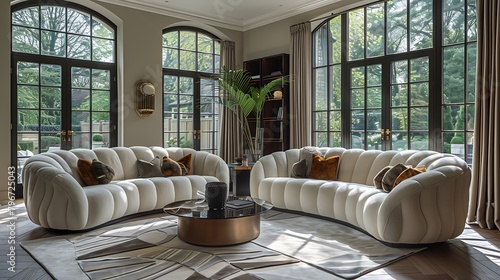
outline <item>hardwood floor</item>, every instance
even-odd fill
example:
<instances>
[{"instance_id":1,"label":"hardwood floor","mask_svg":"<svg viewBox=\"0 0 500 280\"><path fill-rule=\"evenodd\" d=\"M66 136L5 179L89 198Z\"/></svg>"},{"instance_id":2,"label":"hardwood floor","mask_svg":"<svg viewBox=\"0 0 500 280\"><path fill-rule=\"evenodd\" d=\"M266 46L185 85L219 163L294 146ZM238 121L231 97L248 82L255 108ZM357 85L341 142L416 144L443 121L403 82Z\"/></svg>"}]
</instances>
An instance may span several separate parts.
<instances>
[{"instance_id":1,"label":"hardwood floor","mask_svg":"<svg viewBox=\"0 0 500 280\"><path fill-rule=\"evenodd\" d=\"M475 225L469 225L459 237L444 244L434 246L375 271L358 278L367 280L380 279L426 279L430 280L439 279L473 279L484 280L488 279L495 280L500 279L500 230L484 230ZM30 240L54 236L54 234L32 223L28 218L22 200L16 200L15 217L11 216L6 206L0 206L0 279L52 279L38 263L32 259L30 255L20 247L19 243L25 240ZM9 226L15 220L15 273L9 271L8 256L10 252L9 238L11 234ZM136 219L142 219L149 216L145 216Z\"/></svg>"}]
</instances>

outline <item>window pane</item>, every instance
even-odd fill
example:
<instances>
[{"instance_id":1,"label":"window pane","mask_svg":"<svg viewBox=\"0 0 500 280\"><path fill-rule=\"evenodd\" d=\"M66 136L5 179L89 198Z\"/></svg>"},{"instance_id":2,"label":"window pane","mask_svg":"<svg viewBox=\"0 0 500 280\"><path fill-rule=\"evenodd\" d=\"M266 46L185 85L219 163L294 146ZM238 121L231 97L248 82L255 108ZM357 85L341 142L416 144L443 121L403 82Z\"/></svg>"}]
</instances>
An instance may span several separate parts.
<instances>
[{"instance_id":1,"label":"window pane","mask_svg":"<svg viewBox=\"0 0 500 280\"><path fill-rule=\"evenodd\" d=\"M315 31L313 35L314 37L313 39L315 43L314 44L314 65L315 67L322 66L326 65L328 61L327 55L328 53L328 25L324 25Z\"/></svg>"},{"instance_id":2,"label":"window pane","mask_svg":"<svg viewBox=\"0 0 500 280\"><path fill-rule=\"evenodd\" d=\"M12 51L16 52L29 53L38 54L40 50L39 49L40 41L39 30L37 29L27 28L15 26L12 26Z\"/></svg>"},{"instance_id":3,"label":"window pane","mask_svg":"<svg viewBox=\"0 0 500 280\"><path fill-rule=\"evenodd\" d=\"M452 106L443 106L442 115L443 116L442 123L442 130L454 130L453 118L452 113ZM448 142L452 139L450 138L451 139L447 139L447 143ZM446 141L446 139L442 139L445 141Z\"/></svg>"},{"instance_id":4,"label":"window pane","mask_svg":"<svg viewBox=\"0 0 500 280\"><path fill-rule=\"evenodd\" d=\"M407 0L395 0L387 2L387 53L390 54L406 52L407 50L407 37L408 33L407 26Z\"/></svg>"},{"instance_id":5,"label":"window pane","mask_svg":"<svg viewBox=\"0 0 500 280\"><path fill-rule=\"evenodd\" d=\"M366 149L369 150L381 150L382 148L382 143L381 136L380 132L374 133L372 132L367 134L367 145Z\"/></svg>"},{"instance_id":6,"label":"window pane","mask_svg":"<svg viewBox=\"0 0 500 280\"><path fill-rule=\"evenodd\" d=\"M414 106L425 106L429 105L429 86L427 82L423 83L419 83L410 85L411 105Z\"/></svg>"},{"instance_id":7,"label":"window pane","mask_svg":"<svg viewBox=\"0 0 500 280\"><path fill-rule=\"evenodd\" d=\"M433 47L433 0L410 0L410 49L415 50L429 48Z\"/></svg>"},{"instance_id":8,"label":"window pane","mask_svg":"<svg viewBox=\"0 0 500 280\"><path fill-rule=\"evenodd\" d=\"M49 30L58 31L66 31L66 8L62 7L52 6L41 6L41 28Z\"/></svg>"},{"instance_id":9,"label":"window pane","mask_svg":"<svg viewBox=\"0 0 500 280\"><path fill-rule=\"evenodd\" d=\"M93 52L92 59L93 61L106 62L114 62L114 52L115 54L114 45L114 41L112 40L94 38L92 39L93 47Z\"/></svg>"},{"instance_id":10,"label":"window pane","mask_svg":"<svg viewBox=\"0 0 500 280\"><path fill-rule=\"evenodd\" d=\"M71 71L72 71L72 82L71 84L73 88L90 88L90 69L86 68L73 67Z\"/></svg>"},{"instance_id":11,"label":"window pane","mask_svg":"<svg viewBox=\"0 0 500 280\"><path fill-rule=\"evenodd\" d=\"M372 88L368 88L367 91L367 107L370 108L381 108L382 106L382 88L380 87L374 87Z\"/></svg>"},{"instance_id":12,"label":"window pane","mask_svg":"<svg viewBox=\"0 0 500 280\"><path fill-rule=\"evenodd\" d=\"M328 117L327 112L316 112L314 113L315 119L315 127L314 129L318 131L327 131L328 125Z\"/></svg>"},{"instance_id":13,"label":"window pane","mask_svg":"<svg viewBox=\"0 0 500 280\"><path fill-rule=\"evenodd\" d=\"M336 131L340 131L341 129L341 111L331 111L330 114L330 130Z\"/></svg>"},{"instance_id":14,"label":"window pane","mask_svg":"<svg viewBox=\"0 0 500 280\"><path fill-rule=\"evenodd\" d=\"M46 87L42 87L41 90L41 108L57 109L61 109L61 88Z\"/></svg>"},{"instance_id":15,"label":"window pane","mask_svg":"<svg viewBox=\"0 0 500 280\"><path fill-rule=\"evenodd\" d=\"M18 126L17 130L20 131L39 131L39 117L38 110L18 110Z\"/></svg>"},{"instance_id":16,"label":"window pane","mask_svg":"<svg viewBox=\"0 0 500 280\"><path fill-rule=\"evenodd\" d=\"M364 147L364 143L365 133L361 132L353 132L351 135L351 148L356 148L363 149Z\"/></svg>"},{"instance_id":17,"label":"window pane","mask_svg":"<svg viewBox=\"0 0 500 280\"><path fill-rule=\"evenodd\" d=\"M366 39L367 43L366 50L367 57L373 57L380 56L384 55L385 25L384 20L385 16L384 9L384 4L376 4L378 5L373 5L366 8L367 14L367 24Z\"/></svg>"},{"instance_id":18,"label":"window pane","mask_svg":"<svg viewBox=\"0 0 500 280\"><path fill-rule=\"evenodd\" d=\"M195 52L185 51L180 51L180 67L178 67L182 70L189 70L194 71L195 69L195 60L196 54Z\"/></svg>"},{"instance_id":19,"label":"window pane","mask_svg":"<svg viewBox=\"0 0 500 280\"><path fill-rule=\"evenodd\" d=\"M444 103L464 103L464 62L464 46L456 46L452 47L444 48L443 53L443 97Z\"/></svg>"},{"instance_id":20,"label":"window pane","mask_svg":"<svg viewBox=\"0 0 500 280\"><path fill-rule=\"evenodd\" d=\"M378 64L374 65L370 65L366 67L367 75L367 86L380 86L382 83L382 65Z\"/></svg>"},{"instance_id":21,"label":"window pane","mask_svg":"<svg viewBox=\"0 0 500 280\"><path fill-rule=\"evenodd\" d=\"M392 133L392 149L400 151L409 149L408 148L408 134L404 132L400 132L396 133Z\"/></svg>"},{"instance_id":22,"label":"window pane","mask_svg":"<svg viewBox=\"0 0 500 280\"><path fill-rule=\"evenodd\" d=\"M89 149L91 148L90 143L91 137L90 133L82 133L74 132L72 138L72 143L71 141L72 147L72 149L80 148Z\"/></svg>"},{"instance_id":23,"label":"window pane","mask_svg":"<svg viewBox=\"0 0 500 280\"><path fill-rule=\"evenodd\" d=\"M349 12L349 60L356 60L364 58L364 47L365 49L364 40L364 36L365 32L364 27L364 8Z\"/></svg>"},{"instance_id":24,"label":"window pane","mask_svg":"<svg viewBox=\"0 0 500 280\"><path fill-rule=\"evenodd\" d=\"M92 110L95 111L109 111L110 109L110 96L109 91L103 91L95 90L93 91L92 92Z\"/></svg>"},{"instance_id":25,"label":"window pane","mask_svg":"<svg viewBox=\"0 0 500 280\"><path fill-rule=\"evenodd\" d=\"M73 111L72 114L72 124L75 126L80 127L80 131L85 132L89 132L90 130L90 112L86 111Z\"/></svg>"},{"instance_id":26,"label":"window pane","mask_svg":"<svg viewBox=\"0 0 500 280\"><path fill-rule=\"evenodd\" d=\"M475 98L476 74L477 52L477 44L475 43L471 43L466 47L468 47L467 52L467 98L468 102L475 102Z\"/></svg>"},{"instance_id":27,"label":"window pane","mask_svg":"<svg viewBox=\"0 0 500 280\"><path fill-rule=\"evenodd\" d=\"M382 127L382 115L381 110L367 110L367 130L371 130L380 131L380 130Z\"/></svg>"},{"instance_id":28,"label":"window pane","mask_svg":"<svg viewBox=\"0 0 500 280\"><path fill-rule=\"evenodd\" d=\"M392 131L405 130L409 129L408 128L408 112L407 108L395 108L393 109L392 110Z\"/></svg>"},{"instance_id":29,"label":"window pane","mask_svg":"<svg viewBox=\"0 0 500 280\"><path fill-rule=\"evenodd\" d=\"M220 42L218 41L214 41L214 53L218 55L219 55L221 51L220 50Z\"/></svg>"},{"instance_id":30,"label":"window pane","mask_svg":"<svg viewBox=\"0 0 500 280\"><path fill-rule=\"evenodd\" d=\"M429 62L428 57L421 57L423 58L419 58L410 60L410 81L412 82L427 81L429 80Z\"/></svg>"},{"instance_id":31,"label":"window pane","mask_svg":"<svg viewBox=\"0 0 500 280\"><path fill-rule=\"evenodd\" d=\"M428 150L429 148L429 138L428 133L422 132L412 132L411 134L410 149L417 150Z\"/></svg>"},{"instance_id":32,"label":"window pane","mask_svg":"<svg viewBox=\"0 0 500 280\"><path fill-rule=\"evenodd\" d=\"M464 42L465 38L465 7L465 0L443 0L443 44L447 45Z\"/></svg>"},{"instance_id":33,"label":"window pane","mask_svg":"<svg viewBox=\"0 0 500 280\"><path fill-rule=\"evenodd\" d=\"M326 68L320 68L314 70L315 86L314 92L315 100L315 105L313 110L326 110L328 105L328 101L327 99L328 95L327 80L327 73Z\"/></svg>"},{"instance_id":34,"label":"window pane","mask_svg":"<svg viewBox=\"0 0 500 280\"><path fill-rule=\"evenodd\" d=\"M61 123L61 119L60 110L44 110L42 111L41 112L41 131L60 131L61 129L60 125Z\"/></svg>"},{"instance_id":35,"label":"window pane","mask_svg":"<svg viewBox=\"0 0 500 280\"><path fill-rule=\"evenodd\" d=\"M198 56L198 71L205 72L213 73L214 66L213 65L213 55L211 54L203 54L199 53Z\"/></svg>"},{"instance_id":36,"label":"window pane","mask_svg":"<svg viewBox=\"0 0 500 280\"><path fill-rule=\"evenodd\" d=\"M213 53L213 42L212 38L202 34L198 34L198 51L200 52L209 53Z\"/></svg>"},{"instance_id":37,"label":"window pane","mask_svg":"<svg viewBox=\"0 0 500 280\"><path fill-rule=\"evenodd\" d=\"M39 64L35 63L23 62L18 62L17 67L17 83L20 84L27 84L38 85L39 83Z\"/></svg>"},{"instance_id":38,"label":"window pane","mask_svg":"<svg viewBox=\"0 0 500 280\"><path fill-rule=\"evenodd\" d=\"M363 110L352 110L351 113L351 129L354 130L364 130L365 128L365 111Z\"/></svg>"},{"instance_id":39,"label":"window pane","mask_svg":"<svg viewBox=\"0 0 500 280\"><path fill-rule=\"evenodd\" d=\"M355 90L351 90L351 108L364 108L365 106L365 90L363 89L353 89Z\"/></svg>"},{"instance_id":40,"label":"window pane","mask_svg":"<svg viewBox=\"0 0 500 280\"><path fill-rule=\"evenodd\" d=\"M163 37L163 46L165 47L178 48L178 35L179 35L177 31L173 31L171 32L170 32L163 34L162 39Z\"/></svg>"},{"instance_id":41,"label":"window pane","mask_svg":"<svg viewBox=\"0 0 500 280\"><path fill-rule=\"evenodd\" d=\"M341 107L342 90L341 85L341 65L335 65L331 67L331 84L332 88L330 100L330 109L340 109Z\"/></svg>"},{"instance_id":42,"label":"window pane","mask_svg":"<svg viewBox=\"0 0 500 280\"><path fill-rule=\"evenodd\" d=\"M31 8L26 8L12 13L12 25L17 25L29 27L33 27L38 28L39 26L39 11L38 7L29 7Z\"/></svg>"},{"instance_id":43,"label":"window pane","mask_svg":"<svg viewBox=\"0 0 500 280\"><path fill-rule=\"evenodd\" d=\"M353 88L364 87L365 83L365 67L359 67L355 68L352 68L351 73L351 88Z\"/></svg>"},{"instance_id":44,"label":"window pane","mask_svg":"<svg viewBox=\"0 0 500 280\"><path fill-rule=\"evenodd\" d=\"M196 32L186 31L180 31L180 49L186 50L190 50L195 51L196 49Z\"/></svg>"},{"instance_id":45,"label":"window pane","mask_svg":"<svg viewBox=\"0 0 500 280\"><path fill-rule=\"evenodd\" d=\"M164 68L177 69L179 68L178 61L179 51L174 49L167 48L163 48L163 66Z\"/></svg>"},{"instance_id":46,"label":"window pane","mask_svg":"<svg viewBox=\"0 0 500 280\"><path fill-rule=\"evenodd\" d=\"M318 147L327 147L328 145L328 136L327 132L315 132L314 134L313 132L314 142Z\"/></svg>"},{"instance_id":47,"label":"window pane","mask_svg":"<svg viewBox=\"0 0 500 280\"><path fill-rule=\"evenodd\" d=\"M193 78L181 77L179 79L179 93L182 94L187 94L192 95L194 91L193 88Z\"/></svg>"},{"instance_id":48,"label":"window pane","mask_svg":"<svg viewBox=\"0 0 500 280\"><path fill-rule=\"evenodd\" d=\"M475 111L475 106L473 103L472 105L468 105L466 106L467 112L466 127L465 129L469 131L473 131L474 129Z\"/></svg>"},{"instance_id":49,"label":"window pane","mask_svg":"<svg viewBox=\"0 0 500 280\"><path fill-rule=\"evenodd\" d=\"M326 146L333 147L340 147L342 146L341 137L341 132L331 132L330 135L329 144L325 144L321 145L324 147ZM320 135L325 135L323 134L322 134ZM317 142L316 142L314 143L319 143ZM321 147L322 146L318 145L319 146ZM318 141L317 139L316 141Z\"/></svg>"},{"instance_id":50,"label":"window pane","mask_svg":"<svg viewBox=\"0 0 500 280\"><path fill-rule=\"evenodd\" d=\"M109 39L114 39L114 30L110 26L99 19L94 17L93 16L92 23L92 36L97 37Z\"/></svg>"},{"instance_id":51,"label":"window pane","mask_svg":"<svg viewBox=\"0 0 500 280\"><path fill-rule=\"evenodd\" d=\"M40 73L41 79L41 85L56 86L60 86L61 84L61 66L57 65L54 65L42 64Z\"/></svg>"},{"instance_id":52,"label":"window pane","mask_svg":"<svg viewBox=\"0 0 500 280\"><path fill-rule=\"evenodd\" d=\"M399 61L391 63L391 84L397 84L404 83L408 82L408 61L404 60L403 61Z\"/></svg>"},{"instance_id":53,"label":"window pane","mask_svg":"<svg viewBox=\"0 0 500 280\"><path fill-rule=\"evenodd\" d=\"M90 90L80 89L73 89L72 92L72 109L77 110L90 110Z\"/></svg>"},{"instance_id":54,"label":"window pane","mask_svg":"<svg viewBox=\"0 0 500 280\"><path fill-rule=\"evenodd\" d=\"M109 70L106 70L92 69L92 88L95 89L110 89L110 74Z\"/></svg>"},{"instance_id":55,"label":"window pane","mask_svg":"<svg viewBox=\"0 0 500 280\"><path fill-rule=\"evenodd\" d=\"M71 58L86 60L90 60L91 58L91 54L90 56L91 50L90 37L85 36L69 35L68 36L68 57Z\"/></svg>"},{"instance_id":56,"label":"window pane","mask_svg":"<svg viewBox=\"0 0 500 280\"><path fill-rule=\"evenodd\" d=\"M56 133L43 133L41 136L41 143L40 152L46 152L52 149L59 149L61 144L61 137Z\"/></svg>"},{"instance_id":57,"label":"window pane","mask_svg":"<svg viewBox=\"0 0 500 280\"><path fill-rule=\"evenodd\" d=\"M42 31L41 35L42 37L41 43L42 47L42 51L41 54L46 55L61 57L66 57L66 35L65 33L49 31Z\"/></svg>"},{"instance_id":58,"label":"window pane","mask_svg":"<svg viewBox=\"0 0 500 280\"><path fill-rule=\"evenodd\" d=\"M468 7L467 13L468 11L467 18L467 37L468 41L473 41L477 40L477 27L476 6L476 0L467 0L467 9Z\"/></svg>"},{"instance_id":59,"label":"window pane","mask_svg":"<svg viewBox=\"0 0 500 280\"><path fill-rule=\"evenodd\" d=\"M408 104L408 88L406 84L402 85L397 85L391 86L392 103L391 101L391 103L393 107L400 106L407 106Z\"/></svg>"},{"instance_id":60,"label":"window pane","mask_svg":"<svg viewBox=\"0 0 500 280\"><path fill-rule=\"evenodd\" d=\"M37 86L27 86L19 85L17 88L18 102L17 107L20 108L39 108L39 87Z\"/></svg>"},{"instance_id":61,"label":"window pane","mask_svg":"<svg viewBox=\"0 0 500 280\"><path fill-rule=\"evenodd\" d=\"M86 35L90 36L90 15L82 13L78 11L72 9L68 9L68 28L67 32L69 33L73 33L81 35Z\"/></svg>"},{"instance_id":62,"label":"window pane","mask_svg":"<svg viewBox=\"0 0 500 280\"><path fill-rule=\"evenodd\" d=\"M411 119L410 128L412 130L427 130L428 128L428 111L427 107L423 108L411 108L410 111L410 121Z\"/></svg>"},{"instance_id":63,"label":"window pane","mask_svg":"<svg viewBox=\"0 0 500 280\"><path fill-rule=\"evenodd\" d=\"M341 61L341 51L342 47L341 40L341 29L342 25L341 18L342 17L338 16L330 20L330 38L331 46L330 50L331 52L330 57L330 62L333 63L340 63ZM321 33L326 39L326 34ZM326 49L326 44L324 46ZM319 33L321 32L316 32Z\"/></svg>"}]
</instances>

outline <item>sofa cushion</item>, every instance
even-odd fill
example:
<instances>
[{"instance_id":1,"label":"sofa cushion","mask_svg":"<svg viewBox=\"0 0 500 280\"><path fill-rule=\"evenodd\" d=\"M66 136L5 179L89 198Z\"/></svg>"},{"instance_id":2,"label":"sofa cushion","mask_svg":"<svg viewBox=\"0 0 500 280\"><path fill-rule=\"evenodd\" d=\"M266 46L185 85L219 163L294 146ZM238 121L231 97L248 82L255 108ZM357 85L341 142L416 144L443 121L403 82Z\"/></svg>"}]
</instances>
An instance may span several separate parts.
<instances>
[{"instance_id":1,"label":"sofa cushion","mask_svg":"<svg viewBox=\"0 0 500 280\"><path fill-rule=\"evenodd\" d=\"M188 154L183 157L175 161L180 165L182 171L182 175L192 175L192 154Z\"/></svg>"},{"instance_id":2,"label":"sofa cushion","mask_svg":"<svg viewBox=\"0 0 500 280\"><path fill-rule=\"evenodd\" d=\"M403 164L400 163L393 166L387 171L383 177L381 184L384 191L389 192L391 191L394 185L394 183L397 178L404 170L408 169L408 167Z\"/></svg>"},{"instance_id":3,"label":"sofa cushion","mask_svg":"<svg viewBox=\"0 0 500 280\"><path fill-rule=\"evenodd\" d=\"M140 160L142 159L137 160L137 166L139 178L141 178L162 177L163 175L161 171L161 163L160 158L156 157L151 160L152 161Z\"/></svg>"},{"instance_id":4,"label":"sofa cushion","mask_svg":"<svg viewBox=\"0 0 500 280\"><path fill-rule=\"evenodd\" d=\"M166 177L173 176L179 176L183 174L185 170L185 165L184 167L184 171L181 167L179 163L174 160L171 159L166 156L164 156L162 160L161 169L162 174Z\"/></svg>"},{"instance_id":5,"label":"sofa cushion","mask_svg":"<svg viewBox=\"0 0 500 280\"><path fill-rule=\"evenodd\" d=\"M94 159L92 163L92 170L94 175L99 183L100 184L106 184L110 183L113 179L115 174L115 172L113 168L101 162Z\"/></svg>"},{"instance_id":6,"label":"sofa cushion","mask_svg":"<svg viewBox=\"0 0 500 280\"><path fill-rule=\"evenodd\" d=\"M324 156L324 152L317 148L317 147L308 146L303 148L300 151L300 156L299 160L301 160L305 159L306 161L306 168L307 166L306 172L306 176L304 177L310 177L310 174L312 166L313 155L315 154L319 155Z\"/></svg>"},{"instance_id":7,"label":"sofa cushion","mask_svg":"<svg viewBox=\"0 0 500 280\"><path fill-rule=\"evenodd\" d=\"M377 173L373 180L373 182L374 186L378 189L382 189L382 180L384 176L392 167L393 166L387 166L385 167Z\"/></svg>"},{"instance_id":8,"label":"sofa cushion","mask_svg":"<svg viewBox=\"0 0 500 280\"><path fill-rule=\"evenodd\" d=\"M327 158L323 158L322 156L315 154L312 157L311 172L310 170L309 178L315 179L326 180L337 180L337 173L338 165L340 158L339 156L332 156Z\"/></svg>"},{"instance_id":9,"label":"sofa cushion","mask_svg":"<svg viewBox=\"0 0 500 280\"><path fill-rule=\"evenodd\" d=\"M99 183L92 170L92 162L88 160L82 159L78 159L77 165L78 169L78 172L81 178L87 186L100 184Z\"/></svg>"},{"instance_id":10,"label":"sofa cushion","mask_svg":"<svg viewBox=\"0 0 500 280\"><path fill-rule=\"evenodd\" d=\"M294 178L307 178L307 163L306 159L303 159L297 162L292 165L291 177Z\"/></svg>"},{"instance_id":11,"label":"sofa cushion","mask_svg":"<svg viewBox=\"0 0 500 280\"><path fill-rule=\"evenodd\" d=\"M418 166L420 167L412 168L408 168L402 172L401 173L396 179L394 182L393 188L395 187L404 180L412 177L416 175L426 171L426 167L424 166Z\"/></svg>"},{"instance_id":12,"label":"sofa cushion","mask_svg":"<svg viewBox=\"0 0 500 280\"><path fill-rule=\"evenodd\" d=\"M77 165L79 174L81 178L87 186L93 185L104 184L111 182L115 174L113 168L95 159L91 161L83 159L78 159Z\"/></svg>"}]
</instances>

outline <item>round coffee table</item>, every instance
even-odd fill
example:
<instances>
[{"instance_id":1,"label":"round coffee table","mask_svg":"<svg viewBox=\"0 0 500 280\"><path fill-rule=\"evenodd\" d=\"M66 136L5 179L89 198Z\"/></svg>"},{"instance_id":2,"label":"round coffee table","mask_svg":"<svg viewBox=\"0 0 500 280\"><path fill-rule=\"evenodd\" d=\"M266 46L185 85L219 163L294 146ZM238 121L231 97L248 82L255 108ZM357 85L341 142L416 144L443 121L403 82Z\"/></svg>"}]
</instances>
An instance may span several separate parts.
<instances>
[{"instance_id":1,"label":"round coffee table","mask_svg":"<svg viewBox=\"0 0 500 280\"><path fill-rule=\"evenodd\" d=\"M180 201L169 204L164 207L164 212L178 217L178 237L185 242L192 244L206 246L221 246L238 244L250 241L258 237L260 233L260 215L271 209L273 205L266 201L250 197L235 197L229 196L227 205L225 210L217 211L208 210L207 203L203 199ZM244 200L243 205L235 206L231 206L233 200Z\"/></svg>"}]
</instances>

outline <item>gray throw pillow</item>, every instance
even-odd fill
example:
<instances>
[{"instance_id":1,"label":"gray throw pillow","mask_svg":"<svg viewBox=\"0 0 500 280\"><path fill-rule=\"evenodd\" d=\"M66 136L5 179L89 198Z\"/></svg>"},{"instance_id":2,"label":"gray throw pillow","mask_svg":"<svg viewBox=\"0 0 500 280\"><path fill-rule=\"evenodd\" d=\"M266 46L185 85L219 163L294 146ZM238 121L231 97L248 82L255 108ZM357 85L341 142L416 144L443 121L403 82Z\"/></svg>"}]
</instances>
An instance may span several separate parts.
<instances>
[{"instance_id":1,"label":"gray throw pillow","mask_svg":"<svg viewBox=\"0 0 500 280\"><path fill-rule=\"evenodd\" d=\"M164 177L161 171L161 161L159 157L155 157L152 161L140 160L137 161L137 165L139 176L139 178L163 177Z\"/></svg>"},{"instance_id":2,"label":"gray throw pillow","mask_svg":"<svg viewBox=\"0 0 500 280\"><path fill-rule=\"evenodd\" d=\"M307 178L306 174L307 172L307 163L306 159L303 159L297 162L292 165L291 177L294 178Z\"/></svg>"},{"instance_id":3,"label":"gray throw pillow","mask_svg":"<svg viewBox=\"0 0 500 280\"><path fill-rule=\"evenodd\" d=\"M307 168L306 170L306 174L305 178L308 178L311 170L313 154L322 155L320 156L324 157L325 153L324 151L319 151L321 150L316 147L310 146L306 146L301 149L300 154L299 160L301 160L305 159Z\"/></svg>"},{"instance_id":4,"label":"gray throw pillow","mask_svg":"<svg viewBox=\"0 0 500 280\"><path fill-rule=\"evenodd\" d=\"M409 168L401 163L394 166L387 171L383 177L381 183L383 190L389 193L392 189L395 181L401 173L407 169Z\"/></svg>"}]
</instances>

